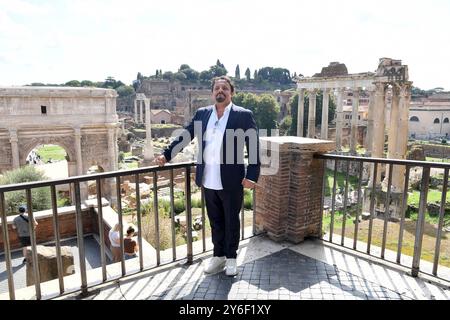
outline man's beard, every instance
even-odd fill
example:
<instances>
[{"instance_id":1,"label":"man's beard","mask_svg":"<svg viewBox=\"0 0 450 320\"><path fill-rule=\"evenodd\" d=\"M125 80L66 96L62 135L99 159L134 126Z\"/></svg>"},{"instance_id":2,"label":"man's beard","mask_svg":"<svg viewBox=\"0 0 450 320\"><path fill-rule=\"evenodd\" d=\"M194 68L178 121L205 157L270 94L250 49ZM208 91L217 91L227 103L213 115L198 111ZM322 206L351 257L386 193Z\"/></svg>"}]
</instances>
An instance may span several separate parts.
<instances>
[{"instance_id":1,"label":"man's beard","mask_svg":"<svg viewBox=\"0 0 450 320\"><path fill-rule=\"evenodd\" d=\"M224 102L226 98L225 97L224 95L217 95L216 98L216 102L220 103Z\"/></svg>"}]
</instances>

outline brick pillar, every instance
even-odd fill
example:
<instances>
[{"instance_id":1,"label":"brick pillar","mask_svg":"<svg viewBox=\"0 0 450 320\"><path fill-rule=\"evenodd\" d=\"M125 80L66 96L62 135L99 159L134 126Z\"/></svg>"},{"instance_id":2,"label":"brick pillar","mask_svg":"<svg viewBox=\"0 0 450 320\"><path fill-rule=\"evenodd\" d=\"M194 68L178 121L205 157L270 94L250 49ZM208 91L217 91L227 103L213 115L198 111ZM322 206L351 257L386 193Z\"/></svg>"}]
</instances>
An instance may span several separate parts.
<instances>
[{"instance_id":1,"label":"brick pillar","mask_svg":"<svg viewBox=\"0 0 450 320\"><path fill-rule=\"evenodd\" d=\"M275 241L287 240L294 243L302 242L305 237L311 236L316 237L320 236L322 216L321 207L322 191L324 170L323 161L313 158L314 153L325 153L335 149L335 143L331 141L297 137L261 137L262 164L261 173L256 189L256 226L259 231L266 231L268 236ZM264 160L265 154L270 154L268 159L271 160L268 166ZM278 165L278 170L274 170L274 164Z\"/></svg>"}]
</instances>

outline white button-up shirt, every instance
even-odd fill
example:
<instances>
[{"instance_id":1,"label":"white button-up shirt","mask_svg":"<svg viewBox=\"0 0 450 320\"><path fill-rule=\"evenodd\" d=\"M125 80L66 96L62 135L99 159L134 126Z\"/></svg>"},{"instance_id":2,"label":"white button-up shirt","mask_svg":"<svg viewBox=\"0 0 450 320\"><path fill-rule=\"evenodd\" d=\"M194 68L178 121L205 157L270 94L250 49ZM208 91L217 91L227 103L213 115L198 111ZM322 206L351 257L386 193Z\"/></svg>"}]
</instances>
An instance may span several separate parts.
<instances>
[{"instance_id":1,"label":"white button-up shirt","mask_svg":"<svg viewBox=\"0 0 450 320\"><path fill-rule=\"evenodd\" d=\"M203 154L204 163L203 182L203 186L208 189L219 190L223 190L220 171L222 142L231 109L232 103L230 103L225 109L222 116L219 120L215 106L213 107L213 111L209 119L205 133L205 148Z\"/></svg>"}]
</instances>

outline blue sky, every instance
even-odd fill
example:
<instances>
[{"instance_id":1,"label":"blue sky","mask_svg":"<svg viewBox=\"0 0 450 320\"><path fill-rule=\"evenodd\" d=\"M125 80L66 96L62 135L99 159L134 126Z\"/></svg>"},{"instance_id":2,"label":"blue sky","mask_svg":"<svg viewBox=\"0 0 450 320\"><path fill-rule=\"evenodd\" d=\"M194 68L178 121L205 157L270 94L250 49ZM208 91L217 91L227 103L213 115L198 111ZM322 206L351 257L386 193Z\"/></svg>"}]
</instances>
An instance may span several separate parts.
<instances>
[{"instance_id":1,"label":"blue sky","mask_svg":"<svg viewBox=\"0 0 450 320\"><path fill-rule=\"evenodd\" d=\"M338 0L293 1L289 0L266 1L234 0L167 0L161 1L133 0L0 0L0 85L21 85L34 82L61 83L74 79L99 81L111 76L130 84L139 71L145 75L154 74L156 69L175 72L183 62L200 71L207 69L219 58L232 76L238 63L242 74L247 67L252 70L266 66L283 67L306 76L311 76L332 61L344 62L350 73L375 71L380 57L400 59L409 66L410 76L415 85L424 89L440 87L450 91L450 1L446 0L389 0Z\"/></svg>"}]
</instances>

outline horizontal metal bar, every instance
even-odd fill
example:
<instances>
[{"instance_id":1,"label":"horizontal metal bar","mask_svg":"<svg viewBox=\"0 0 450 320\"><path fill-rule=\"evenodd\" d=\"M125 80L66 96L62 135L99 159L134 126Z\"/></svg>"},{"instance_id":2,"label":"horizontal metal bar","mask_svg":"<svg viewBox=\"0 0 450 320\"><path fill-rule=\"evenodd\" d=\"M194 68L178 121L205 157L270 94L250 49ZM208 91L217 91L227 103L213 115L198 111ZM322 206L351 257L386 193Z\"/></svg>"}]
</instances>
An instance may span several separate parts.
<instances>
[{"instance_id":1,"label":"horizontal metal bar","mask_svg":"<svg viewBox=\"0 0 450 320\"><path fill-rule=\"evenodd\" d=\"M335 159L351 161L359 161L371 163L380 163L400 165L418 166L425 167L442 168L446 168L450 169L450 163L446 163L423 161L404 160L394 159L379 158L367 157L361 157L347 156L331 154L316 154L313 158L322 159L326 159L330 160Z\"/></svg>"},{"instance_id":2,"label":"horizontal metal bar","mask_svg":"<svg viewBox=\"0 0 450 320\"><path fill-rule=\"evenodd\" d=\"M163 167L157 166L147 167L122 171L113 171L104 173L100 173L89 175L77 176L73 176L68 178L42 181L36 182L31 182L1 186L0 187L0 192L7 192L27 189L28 188L30 189L42 187L48 187L54 185L58 185L79 182L92 181L90 180L113 178L127 176L131 175L163 171L174 169L180 169L193 166L196 164L193 162L182 162L184 163L170 164Z\"/></svg>"}]
</instances>

